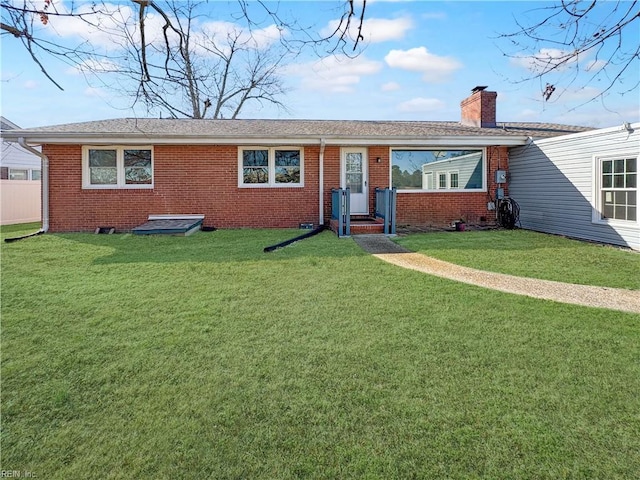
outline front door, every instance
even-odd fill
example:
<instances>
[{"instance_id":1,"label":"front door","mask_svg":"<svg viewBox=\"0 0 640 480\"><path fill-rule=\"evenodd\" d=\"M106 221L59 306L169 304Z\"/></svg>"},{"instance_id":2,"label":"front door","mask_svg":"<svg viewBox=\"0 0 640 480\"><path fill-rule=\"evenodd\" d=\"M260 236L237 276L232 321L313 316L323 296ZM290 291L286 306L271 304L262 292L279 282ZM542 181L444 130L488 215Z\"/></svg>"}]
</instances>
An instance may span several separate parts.
<instances>
[{"instance_id":1,"label":"front door","mask_svg":"<svg viewBox=\"0 0 640 480\"><path fill-rule=\"evenodd\" d=\"M352 215L366 215L369 213L368 198L368 175L367 148L343 148L342 155L341 169L342 173L341 178L341 188L350 188L350 206Z\"/></svg>"}]
</instances>

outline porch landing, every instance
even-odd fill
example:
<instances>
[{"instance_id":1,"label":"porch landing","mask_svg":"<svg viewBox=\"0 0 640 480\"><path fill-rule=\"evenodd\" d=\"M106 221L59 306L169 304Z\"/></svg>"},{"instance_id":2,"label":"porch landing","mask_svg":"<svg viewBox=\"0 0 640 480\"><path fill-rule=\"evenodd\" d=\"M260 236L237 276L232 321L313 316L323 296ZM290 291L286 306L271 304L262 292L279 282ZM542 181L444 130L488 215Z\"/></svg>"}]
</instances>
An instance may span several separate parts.
<instances>
[{"instance_id":1,"label":"porch landing","mask_svg":"<svg viewBox=\"0 0 640 480\"><path fill-rule=\"evenodd\" d=\"M382 220L377 220L371 217L363 217L354 216L350 218L350 235L384 234L384 224ZM338 220L332 219L330 223L331 230L337 233L339 229Z\"/></svg>"}]
</instances>

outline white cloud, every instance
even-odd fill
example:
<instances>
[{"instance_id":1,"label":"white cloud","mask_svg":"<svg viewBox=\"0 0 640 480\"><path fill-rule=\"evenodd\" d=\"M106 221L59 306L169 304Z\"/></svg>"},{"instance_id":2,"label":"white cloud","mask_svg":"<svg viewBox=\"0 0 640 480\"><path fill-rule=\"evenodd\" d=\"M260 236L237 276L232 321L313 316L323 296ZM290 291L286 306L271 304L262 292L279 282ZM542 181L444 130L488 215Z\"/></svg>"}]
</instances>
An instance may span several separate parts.
<instances>
[{"instance_id":1,"label":"white cloud","mask_svg":"<svg viewBox=\"0 0 640 480\"><path fill-rule=\"evenodd\" d=\"M602 94L602 90L598 88L588 86L584 86L586 87L575 89L566 89L557 94L562 101L563 102L587 102L597 97Z\"/></svg>"},{"instance_id":2,"label":"white cloud","mask_svg":"<svg viewBox=\"0 0 640 480\"><path fill-rule=\"evenodd\" d=\"M514 57L510 59L510 63L514 65L528 70L534 73L539 73L549 71L561 61L565 64L556 70L560 71L564 70L571 65L576 63L578 57L572 57L572 52L559 49L549 48L544 48L533 55L518 57Z\"/></svg>"},{"instance_id":3,"label":"white cloud","mask_svg":"<svg viewBox=\"0 0 640 480\"><path fill-rule=\"evenodd\" d=\"M591 60L586 63L585 67L585 71L590 72L598 72L600 71L608 65L608 62L607 62L603 60Z\"/></svg>"},{"instance_id":4,"label":"white cloud","mask_svg":"<svg viewBox=\"0 0 640 480\"><path fill-rule=\"evenodd\" d=\"M86 22L74 16L51 16L48 27L48 33L62 38L86 40L88 48L110 51L121 49L127 42L126 37L130 37L137 45L140 41L140 34L138 22L138 12L127 5L99 4L100 14L92 13L92 6L88 2L75 8L73 12L86 15ZM252 48L264 49L274 44L287 31L282 31L275 25L249 31L234 23L221 21L207 22L199 24L196 18L192 24L192 38L195 44L202 44L207 37L215 36L220 42L219 47L225 49L227 37L236 35L241 43L246 43ZM151 9L147 9L147 15L145 19L145 40L148 45L164 44L163 29L165 20ZM167 35L171 41L177 42L177 35L168 28Z\"/></svg>"},{"instance_id":5,"label":"white cloud","mask_svg":"<svg viewBox=\"0 0 640 480\"><path fill-rule=\"evenodd\" d=\"M398 110L402 112L408 112L412 113L419 112L432 112L435 110L439 111L445 109L445 103L439 99L433 98L428 98L418 97L404 102L398 105Z\"/></svg>"},{"instance_id":6,"label":"white cloud","mask_svg":"<svg viewBox=\"0 0 640 480\"><path fill-rule=\"evenodd\" d=\"M399 40L405 37L406 32L414 27L413 21L409 16L396 19L376 19L378 18L365 19L363 26L362 33L366 41L372 43L379 43L392 40Z\"/></svg>"},{"instance_id":7,"label":"white cloud","mask_svg":"<svg viewBox=\"0 0 640 480\"><path fill-rule=\"evenodd\" d=\"M273 24L262 29L257 29L249 31L234 23L222 21L216 21L203 24L200 30L195 36L197 39L196 43L202 45L210 44L213 39L216 43L217 48L223 49L228 46L228 39L237 40L239 44L245 44L249 47L261 50L267 49L280 39L280 37L286 34L286 31L281 31L277 26Z\"/></svg>"},{"instance_id":8,"label":"white cloud","mask_svg":"<svg viewBox=\"0 0 640 480\"><path fill-rule=\"evenodd\" d=\"M109 50L117 49L122 41L123 33L123 25L127 24L136 25L130 20L138 16L129 6L105 3L100 5L99 9L101 13L95 13L89 3L85 3L74 8L73 13L85 15L84 21L76 16L51 16L48 21L51 32L62 38L77 38L87 41L91 47ZM157 15L149 14L145 24L152 28L161 25L162 19ZM65 12L69 12L64 3L57 7ZM134 38L138 38L137 31L130 31Z\"/></svg>"},{"instance_id":9,"label":"white cloud","mask_svg":"<svg viewBox=\"0 0 640 480\"><path fill-rule=\"evenodd\" d=\"M406 50L391 50L385 57L385 61L391 67L411 71L419 72L423 74L423 80L430 83L437 83L446 81L451 74L458 69L462 68L462 64L454 58L440 56L430 53L424 46Z\"/></svg>"},{"instance_id":10,"label":"white cloud","mask_svg":"<svg viewBox=\"0 0 640 480\"><path fill-rule=\"evenodd\" d=\"M304 64L291 65L285 69L287 74L301 77L301 86L308 90L317 90L335 93L346 93L353 92L363 76L373 75L379 72L382 67L381 62L369 60L363 54L355 58L351 58L344 56L331 56L317 61Z\"/></svg>"},{"instance_id":11,"label":"white cloud","mask_svg":"<svg viewBox=\"0 0 640 480\"><path fill-rule=\"evenodd\" d=\"M385 92L395 91L400 90L401 86L396 82L389 82L387 83L386 83L381 86L381 90Z\"/></svg>"},{"instance_id":12,"label":"white cloud","mask_svg":"<svg viewBox=\"0 0 640 480\"><path fill-rule=\"evenodd\" d=\"M275 25L273 24L263 29L257 30L252 32L252 37L256 44L257 48L261 49L268 48L279 40L281 36L286 35L286 31L282 31Z\"/></svg>"},{"instance_id":13,"label":"white cloud","mask_svg":"<svg viewBox=\"0 0 640 480\"><path fill-rule=\"evenodd\" d=\"M120 71L120 67L117 63L104 59L100 60L94 59L89 59L67 69L65 73L79 75L83 73L107 73Z\"/></svg>"},{"instance_id":14,"label":"white cloud","mask_svg":"<svg viewBox=\"0 0 640 480\"><path fill-rule=\"evenodd\" d=\"M411 17L406 16L394 19L366 18L363 23L361 33L364 38L364 43L379 43L394 40L399 40L403 38L410 29L414 28L414 22ZM343 30L345 26L344 20L342 27L339 20L332 20L321 31L321 36L328 36L334 33L340 26ZM360 24L359 20L352 20L346 36L354 42L359 33L358 29Z\"/></svg>"}]
</instances>

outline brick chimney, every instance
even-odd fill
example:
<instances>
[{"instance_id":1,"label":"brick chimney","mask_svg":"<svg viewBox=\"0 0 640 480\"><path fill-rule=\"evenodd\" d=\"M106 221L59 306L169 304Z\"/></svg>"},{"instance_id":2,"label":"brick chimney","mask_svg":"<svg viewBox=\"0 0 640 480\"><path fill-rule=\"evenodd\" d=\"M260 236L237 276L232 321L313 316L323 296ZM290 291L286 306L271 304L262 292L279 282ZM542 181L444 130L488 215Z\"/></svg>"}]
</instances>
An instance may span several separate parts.
<instances>
[{"instance_id":1,"label":"brick chimney","mask_svg":"<svg viewBox=\"0 0 640 480\"><path fill-rule=\"evenodd\" d=\"M496 128L496 104L497 92L485 91L486 86L478 86L473 88L470 96L461 102L461 123L466 126L470 126L486 128Z\"/></svg>"}]
</instances>

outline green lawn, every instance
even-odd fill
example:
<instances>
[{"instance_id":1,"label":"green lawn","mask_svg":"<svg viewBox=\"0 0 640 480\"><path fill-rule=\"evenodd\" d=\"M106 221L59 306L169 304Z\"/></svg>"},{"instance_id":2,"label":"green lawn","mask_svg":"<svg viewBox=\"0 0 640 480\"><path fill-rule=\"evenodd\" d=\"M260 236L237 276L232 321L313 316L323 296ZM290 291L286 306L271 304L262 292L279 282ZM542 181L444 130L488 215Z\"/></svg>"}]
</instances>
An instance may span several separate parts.
<instances>
[{"instance_id":1,"label":"green lawn","mask_svg":"<svg viewBox=\"0 0 640 480\"><path fill-rule=\"evenodd\" d=\"M440 232L436 233L414 234L398 238L398 243L413 251L419 252L439 259L474 268L519 276L538 278L571 283L632 289L640 289L640 253L614 247L568 239L563 237L522 230L498 230L492 231Z\"/></svg>"},{"instance_id":2,"label":"green lawn","mask_svg":"<svg viewBox=\"0 0 640 480\"><path fill-rule=\"evenodd\" d=\"M261 249L297 234L296 230L199 232L191 237L138 237L129 235L49 234L2 245L2 470L32 471L40 478L353 478L630 479L640 473L640 320L637 315L553 303L486 290L395 267L363 253L353 242L327 232L266 255ZM3 237L29 232L25 227L2 229Z\"/></svg>"}]
</instances>

